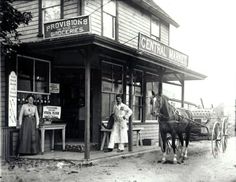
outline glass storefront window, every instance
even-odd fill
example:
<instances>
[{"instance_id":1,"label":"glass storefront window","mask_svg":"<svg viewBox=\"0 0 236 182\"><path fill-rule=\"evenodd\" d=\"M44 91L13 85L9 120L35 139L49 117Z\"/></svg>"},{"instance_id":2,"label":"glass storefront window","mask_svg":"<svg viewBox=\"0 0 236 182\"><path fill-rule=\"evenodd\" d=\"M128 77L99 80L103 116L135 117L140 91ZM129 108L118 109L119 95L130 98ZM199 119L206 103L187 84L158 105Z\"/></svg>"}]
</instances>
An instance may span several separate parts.
<instances>
[{"instance_id":1,"label":"glass storefront window","mask_svg":"<svg viewBox=\"0 0 236 182\"><path fill-rule=\"evenodd\" d=\"M18 91L25 92L23 91L30 92L45 93L49 93L50 73L50 62L48 61L41 60L34 58L17 55L17 65L18 85Z\"/></svg>"},{"instance_id":2,"label":"glass storefront window","mask_svg":"<svg viewBox=\"0 0 236 182\"><path fill-rule=\"evenodd\" d=\"M142 121L140 120L144 119L142 117L143 103L142 105L143 95L143 88L142 90L143 84L143 72L141 71L135 70L133 74L134 78L133 83L133 92L134 96L133 101L133 111L134 115L133 116L134 120ZM126 89L126 96L127 100L126 104L129 104L128 100L129 98L129 92L130 86L127 86Z\"/></svg>"},{"instance_id":3,"label":"glass storefront window","mask_svg":"<svg viewBox=\"0 0 236 182\"><path fill-rule=\"evenodd\" d=\"M38 92L47 93L49 92L48 88L49 90L48 84L49 86L49 71L42 71L45 70L49 70L49 64L47 62L43 62L37 61L35 63L35 91Z\"/></svg>"},{"instance_id":4,"label":"glass storefront window","mask_svg":"<svg viewBox=\"0 0 236 182\"><path fill-rule=\"evenodd\" d=\"M19 57L18 58L18 90L33 91L33 74L34 62L30 59Z\"/></svg>"},{"instance_id":5,"label":"glass storefront window","mask_svg":"<svg viewBox=\"0 0 236 182\"><path fill-rule=\"evenodd\" d=\"M108 118L112 112L113 107L115 103L115 98L116 94L122 94L123 92L123 67L121 66L109 63L103 62L102 65L102 120L108 120Z\"/></svg>"},{"instance_id":6,"label":"glass storefront window","mask_svg":"<svg viewBox=\"0 0 236 182\"><path fill-rule=\"evenodd\" d=\"M146 120L156 120L156 117L152 117L154 116L151 114L152 109L152 105L150 103L152 95L152 91L154 91L156 94L158 91L158 85L159 83L157 82L149 81L147 82L146 83L146 103L145 101L146 105L146 110L145 117L146 115Z\"/></svg>"}]
</instances>

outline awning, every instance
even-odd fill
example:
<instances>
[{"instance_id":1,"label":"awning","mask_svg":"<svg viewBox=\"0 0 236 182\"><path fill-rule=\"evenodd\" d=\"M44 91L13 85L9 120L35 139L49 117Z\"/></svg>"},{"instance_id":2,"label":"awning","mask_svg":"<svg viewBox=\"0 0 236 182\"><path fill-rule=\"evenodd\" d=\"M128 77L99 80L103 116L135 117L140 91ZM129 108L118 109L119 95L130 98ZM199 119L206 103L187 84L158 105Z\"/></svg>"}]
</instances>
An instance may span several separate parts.
<instances>
[{"instance_id":1,"label":"awning","mask_svg":"<svg viewBox=\"0 0 236 182\"><path fill-rule=\"evenodd\" d=\"M207 76L182 66L176 65L164 58L150 54L145 52L141 52L137 49L131 47L120 43L114 40L94 34L86 33L88 34L81 34L72 36L41 40L33 42L23 43L22 46L24 48L28 51L36 53L40 51L47 52L59 50L63 50L82 47L92 46L96 46L102 49L104 49L123 55L130 57L139 65L149 67L154 72L158 72L159 68L164 69L163 81L178 81L180 78L184 80L204 80Z\"/></svg>"}]
</instances>

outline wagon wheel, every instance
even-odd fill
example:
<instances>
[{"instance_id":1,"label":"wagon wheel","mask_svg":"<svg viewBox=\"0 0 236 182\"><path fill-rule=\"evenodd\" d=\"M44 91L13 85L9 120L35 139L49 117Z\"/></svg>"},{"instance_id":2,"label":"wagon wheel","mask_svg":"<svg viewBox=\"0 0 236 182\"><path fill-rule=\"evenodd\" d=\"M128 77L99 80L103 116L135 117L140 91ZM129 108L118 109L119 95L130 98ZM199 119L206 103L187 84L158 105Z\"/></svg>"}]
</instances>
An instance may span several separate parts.
<instances>
[{"instance_id":1,"label":"wagon wheel","mask_svg":"<svg viewBox=\"0 0 236 182\"><path fill-rule=\"evenodd\" d=\"M228 132L227 127L227 120L225 119L222 123L222 151L225 152L227 147Z\"/></svg>"},{"instance_id":2,"label":"wagon wheel","mask_svg":"<svg viewBox=\"0 0 236 182\"><path fill-rule=\"evenodd\" d=\"M215 159L217 157L219 152L220 152L221 138L221 133L220 126L218 122L215 122L213 126L212 132L211 145L212 149L212 153Z\"/></svg>"}]
</instances>

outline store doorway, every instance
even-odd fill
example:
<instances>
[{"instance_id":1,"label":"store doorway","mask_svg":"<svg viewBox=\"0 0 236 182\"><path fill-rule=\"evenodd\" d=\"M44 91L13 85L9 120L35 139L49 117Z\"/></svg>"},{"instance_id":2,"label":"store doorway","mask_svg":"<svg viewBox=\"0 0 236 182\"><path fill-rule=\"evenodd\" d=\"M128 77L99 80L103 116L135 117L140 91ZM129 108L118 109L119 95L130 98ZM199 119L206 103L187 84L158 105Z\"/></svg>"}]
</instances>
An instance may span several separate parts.
<instances>
[{"instance_id":1,"label":"store doorway","mask_svg":"<svg viewBox=\"0 0 236 182\"><path fill-rule=\"evenodd\" d=\"M56 68L55 71L57 79L55 79L59 82L60 86L60 103L62 110L61 119L67 124L66 129L66 136L67 140L74 141L79 141L83 142L84 140L85 118L85 87L84 69L80 68Z\"/></svg>"}]
</instances>

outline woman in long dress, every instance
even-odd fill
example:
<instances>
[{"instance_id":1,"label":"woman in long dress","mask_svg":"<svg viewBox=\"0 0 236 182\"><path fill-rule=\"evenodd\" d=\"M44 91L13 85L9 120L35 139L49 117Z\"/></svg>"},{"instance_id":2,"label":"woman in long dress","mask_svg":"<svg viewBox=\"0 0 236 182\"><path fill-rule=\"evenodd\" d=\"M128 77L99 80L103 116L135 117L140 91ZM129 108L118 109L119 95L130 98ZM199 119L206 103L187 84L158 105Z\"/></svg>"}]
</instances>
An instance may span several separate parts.
<instances>
[{"instance_id":1,"label":"woman in long dress","mask_svg":"<svg viewBox=\"0 0 236 182\"><path fill-rule=\"evenodd\" d=\"M22 107L20 111L19 118L20 133L19 134L19 144L18 153L21 154L37 154L39 151L39 132L38 134L39 117L37 107L33 104L34 100L34 96L32 95L28 95L26 99L27 101L28 99L28 103L22 105Z\"/></svg>"}]
</instances>

